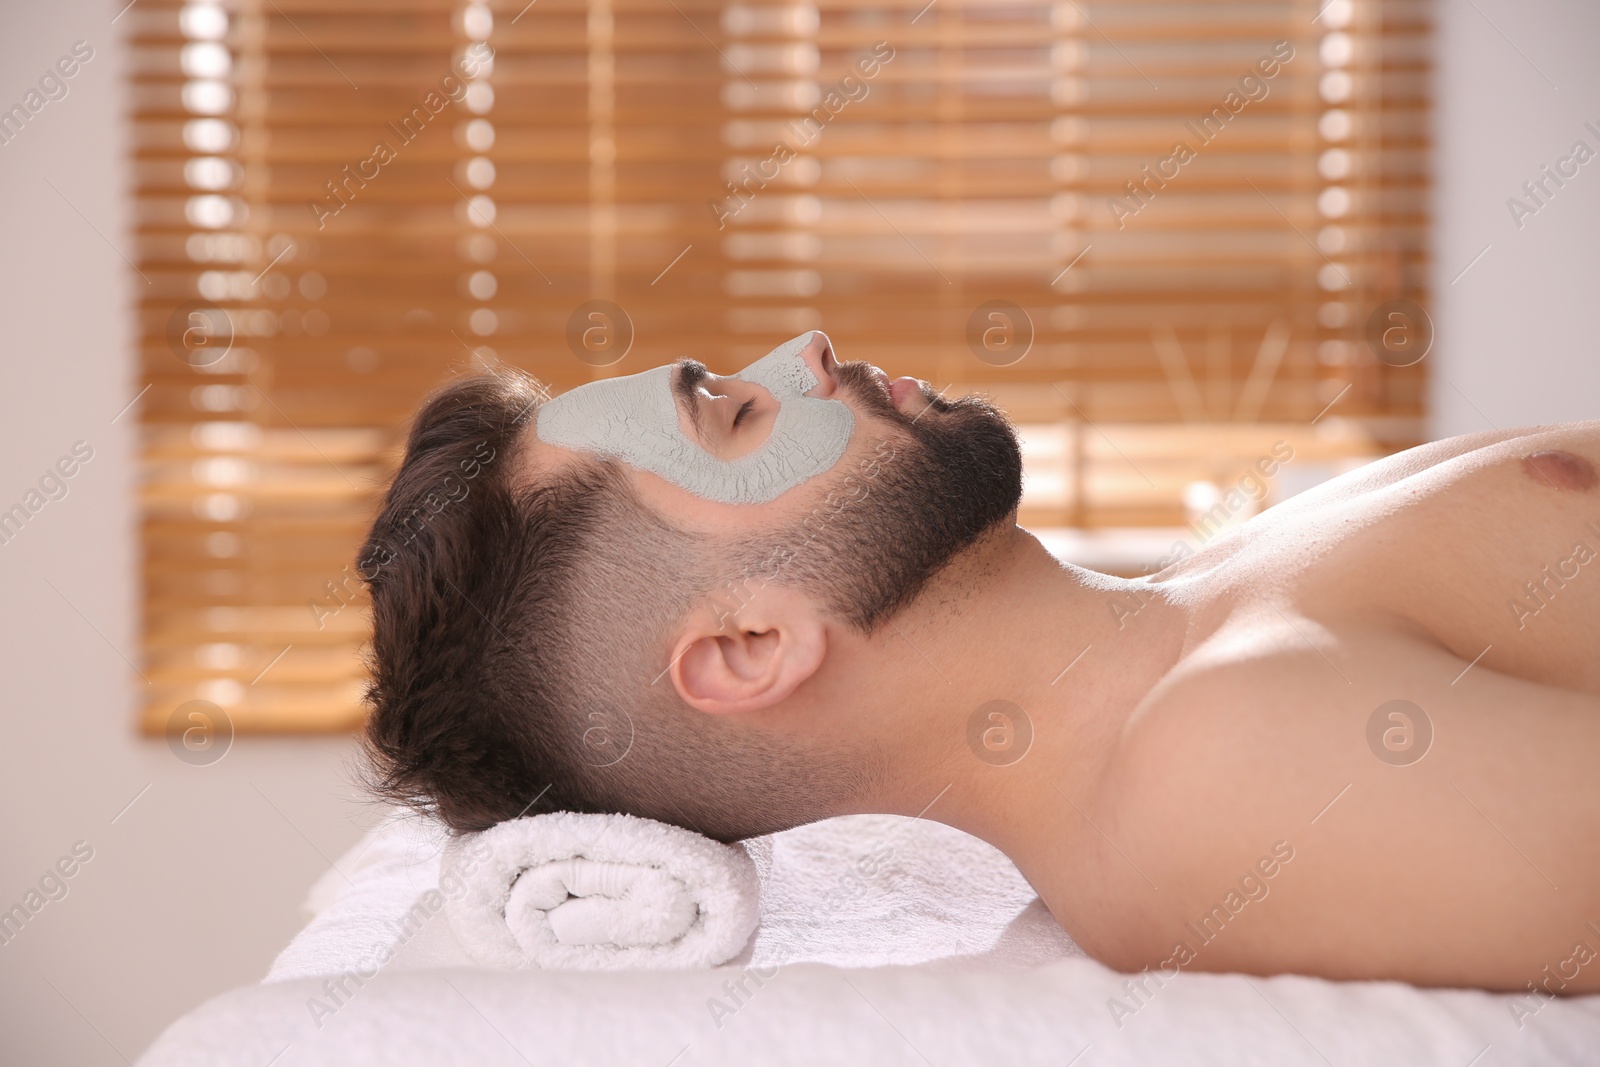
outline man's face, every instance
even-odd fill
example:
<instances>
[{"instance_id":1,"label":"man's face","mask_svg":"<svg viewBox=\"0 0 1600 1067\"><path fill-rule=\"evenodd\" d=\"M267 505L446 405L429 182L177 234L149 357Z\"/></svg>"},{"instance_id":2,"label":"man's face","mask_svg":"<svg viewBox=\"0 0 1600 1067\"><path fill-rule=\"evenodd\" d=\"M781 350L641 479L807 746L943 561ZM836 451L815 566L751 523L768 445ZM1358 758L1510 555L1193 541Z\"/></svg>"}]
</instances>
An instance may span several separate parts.
<instances>
[{"instance_id":1,"label":"man's face","mask_svg":"<svg viewBox=\"0 0 1600 1067\"><path fill-rule=\"evenodd\" d=\"M734 375L718 376L691 359L631 376L589 383L553 399L541 409L530 455L536 469L603 456L621 459L642 502L679 527L727 546L729 559L744 560L785 548L786 572L772 577L804 581L844 616L867 628L908 601L931 575L984 532L1013 516L1021 491L1020 456L1014 432L999 410L977 397L943 400L914 378L888 379L884 372L863 361L838 363L827 335L815 331L793 339Z\"/></svg>"}]
</instances>

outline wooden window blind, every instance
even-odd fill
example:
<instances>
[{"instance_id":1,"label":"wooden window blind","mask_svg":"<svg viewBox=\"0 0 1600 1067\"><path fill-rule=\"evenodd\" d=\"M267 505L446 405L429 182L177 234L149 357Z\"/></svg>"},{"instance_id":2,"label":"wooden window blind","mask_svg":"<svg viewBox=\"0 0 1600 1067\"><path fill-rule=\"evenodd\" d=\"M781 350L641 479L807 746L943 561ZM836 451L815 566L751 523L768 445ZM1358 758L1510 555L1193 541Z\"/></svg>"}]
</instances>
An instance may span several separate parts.
<instances>
[{"instance_id":1,"label":"wooden window blind","mask_svg":"<svg viewBox=\"0 0 1600 1067\"><path fill-rule=\"evenodd\" d=\"M365 615L352 561L418 400L449 373L491 360L528 368L556 390L691 355L727 372L806 328L825 328L841 353L951 390L986 390L1022 424L1028 460L1024 524L1065 527L1180 526L1280 440L1317 462L1377 454L1419 440L1426 352L1428 7L1424 1L910 0L905 1L514 0L489 4L418 0L145 0L128 11L132 139L142 372L145 728L159 732L185 700L214 702L240 730L347 729L359 721Z\"/></svg>"}]
</instances>

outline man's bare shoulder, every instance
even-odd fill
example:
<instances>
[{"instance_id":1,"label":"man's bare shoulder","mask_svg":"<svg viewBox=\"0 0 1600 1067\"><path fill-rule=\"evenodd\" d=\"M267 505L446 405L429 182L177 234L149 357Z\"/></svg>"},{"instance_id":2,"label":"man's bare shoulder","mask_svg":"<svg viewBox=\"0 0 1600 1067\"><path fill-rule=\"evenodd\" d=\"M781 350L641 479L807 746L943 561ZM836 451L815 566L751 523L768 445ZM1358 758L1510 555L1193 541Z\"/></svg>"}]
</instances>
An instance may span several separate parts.
<instances>
[{"instance_id":1,"label":"man's bare shoulder","mask_svg":"<svg viewBox=\"0 0 1600 1067\"><path fill-rule=\"evenodd\" d=\"M1157 887L1156 904L1120 939L1123 966L1158 965L1181 942L1196 952L1195 970L1303 971L1340 977L1399 975L1421 983L1518 987L1540 969L1535 957L1568 947L1581 927L1583 909L1600 901L1600 790L1593 772L1594 753L1600 750L1600 698L1466 666L1426 638L1377 622L1332 628L1294 613L1275 611L1188 656L1133 714L1103 782L1102 809L1115 812L1123 849ZM1479 931L1471 944L1440 953L1452 923ZM1497 827L1519 827L1514 844Z\"/></svg>"},{"instance_id":2,"label":"man's bare shoulder","mask_svg":"<svg viewBox=\"0 0 1600 1067\"><path fill-rule=\"evenodd\" d=\"M1351 728L1362 702L1340 664L1353 650L1317 623L1275 612L1251 624L1232 626L1183 659L1130 715L1103 782L1109 797L1130 818L1136 812L1155 826L1176 866L1184 866L1228 852L1229 838L1248 837L1248 826L1304 809L1305 822L1371 757ZM1239 850L1249 851L1261 843L1247 839L1234 842ZM1392 633L1389 640L1403 645L1415 639ZM1428 651L1419 640L1410 651L1420 657Z\"/></svg>"}]
</instances>

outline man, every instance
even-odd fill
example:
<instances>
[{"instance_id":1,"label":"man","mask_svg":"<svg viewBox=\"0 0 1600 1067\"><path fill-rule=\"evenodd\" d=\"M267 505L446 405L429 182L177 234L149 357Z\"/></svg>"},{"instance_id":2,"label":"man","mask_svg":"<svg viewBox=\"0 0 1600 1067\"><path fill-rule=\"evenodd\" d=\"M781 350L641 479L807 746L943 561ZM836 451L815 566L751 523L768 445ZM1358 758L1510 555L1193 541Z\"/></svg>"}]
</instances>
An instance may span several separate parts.
<instances>
[{"instance_id":1,"label":"man","mask_svg":"<svg viewBox=\"0 0 1600 1067\"><path fill-rule=\"evenodd\" d=\"M843 813L884 812L937 819L994 843L1016 863L1065 929L1094 957L1122 970L1283 972L1552 993L1600 990L1600 496L1600 423L1484 433L1430 444L1366 466L1278 506L1155 575L1127 581L1058 562L1014 519L1020 493L1020 451L1003 415L978 397L944 401L920 382L835 359L825 335L811 332L727 378L689 361L544 397L529 377L505 371L458 380L426 402L363 557L375 618L369 740L381 793L428 808L459 832L545 809L628 811L731 840Z\"/></svg>"}]
</instances>

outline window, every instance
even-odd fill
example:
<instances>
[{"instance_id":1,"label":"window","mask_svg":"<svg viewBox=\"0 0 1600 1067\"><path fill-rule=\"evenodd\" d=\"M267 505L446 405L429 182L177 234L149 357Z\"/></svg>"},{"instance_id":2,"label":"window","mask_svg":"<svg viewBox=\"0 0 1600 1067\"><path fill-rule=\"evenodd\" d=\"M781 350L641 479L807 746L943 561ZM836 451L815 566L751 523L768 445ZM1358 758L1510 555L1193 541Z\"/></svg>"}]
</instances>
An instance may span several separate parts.
<instances>
[{"instance_id":1,"label":"window","mask_svg":"<svg viewBox=\"0 0 1600 1067\"><path fill-rule=\"evenodd\" d=\"M1266 0L1236 4L1072 0L714 3L697 0L517 0L507 3L152 0L130 9L138 267L152 280L141 306L145 661L154 684L144 723L157 732L187 699L217 703L241 730L346 729L359 721L365 617L352 560L418 399L446 375L492 359L527 368L557 389L691 355L728 371L798 331L825 327L842 353L958 391L988 390L1023 426L1028 458L1024 524L1083 531L1146 527L1158 533L1101 537L1123 547L1201 539L1261 506L1240 481L1280 441L1290 449L1274 493L1419 439L1424 377L1429 8L1416 2ZM1155 553L1140 547L1108 565L1136 574Z\"/></svg>"}]
</instances>

